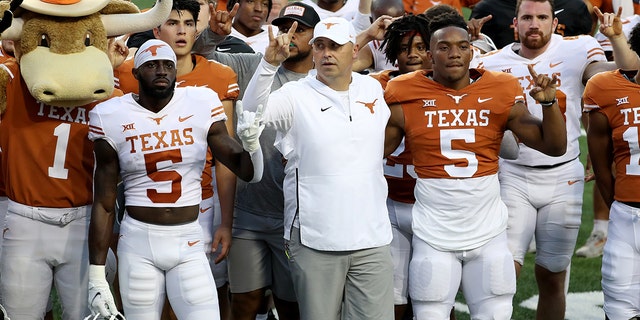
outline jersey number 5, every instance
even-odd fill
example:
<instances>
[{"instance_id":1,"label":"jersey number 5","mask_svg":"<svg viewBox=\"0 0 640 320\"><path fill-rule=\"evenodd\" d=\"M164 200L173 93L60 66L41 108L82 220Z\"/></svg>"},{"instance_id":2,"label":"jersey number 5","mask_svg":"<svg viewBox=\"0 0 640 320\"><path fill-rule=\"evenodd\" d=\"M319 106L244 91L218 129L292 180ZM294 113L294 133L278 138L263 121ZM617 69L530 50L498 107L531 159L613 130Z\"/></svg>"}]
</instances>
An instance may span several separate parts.
<instances>
[{"instance_id":1,"label":"jersey number 5","mask_svg":"<svg viewBox=\"0 0 640 320\"><path fill-rule=\"evenodd\" d=\"M159 192L154 189L147 189L147 197L154 203L175 203L180 198L182 193L181 186L182 176L175 170L158 171L158 163L164 161L170 161L173 163L177 163L182 162L182 157L180 149L171 150L145 154L145 164L148 177L155 182L162 182L171 181L171 192Z\"/></svg>"},{"instance_id":2,"label":"jersey number 5","mask_svg":"<svg viewBox=\"0 0 640 320\"><path fill-rule=\"evenodd\" d=\"M452 140L463 140L467 143L475 143L475 129L449 129L440 131L440 138L441 154L449 159L463 159L467 160L468 165L464 167L460 167L455 165L445 165L444 170L452 177L457 177L462 178L471 177L478 171L478 160L474 152L463 150L458 150L452 149Z\"/></svg>"}]
</instances>

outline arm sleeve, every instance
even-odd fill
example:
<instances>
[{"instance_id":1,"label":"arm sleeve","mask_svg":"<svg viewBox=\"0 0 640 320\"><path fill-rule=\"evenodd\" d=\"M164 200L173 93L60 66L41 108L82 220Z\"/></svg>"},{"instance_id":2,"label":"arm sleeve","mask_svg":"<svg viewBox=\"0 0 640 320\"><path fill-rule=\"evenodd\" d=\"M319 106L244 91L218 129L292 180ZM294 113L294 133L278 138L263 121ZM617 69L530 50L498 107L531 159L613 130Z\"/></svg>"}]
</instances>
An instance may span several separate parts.
<instances>
[{"instance_id":1,"label":"arm sleeve","mask_svg":"<svg viewBox=\"0 0 640 320\"><path fill-rule=\"evenodd\" d=\"M253 112L257 111L257 106L261 104L266 107L268 107L269 96L276 72L278 67L272 65L262 59L248 85L243 99L243 105L245 110Z\"/></svg>"}]
</instances>

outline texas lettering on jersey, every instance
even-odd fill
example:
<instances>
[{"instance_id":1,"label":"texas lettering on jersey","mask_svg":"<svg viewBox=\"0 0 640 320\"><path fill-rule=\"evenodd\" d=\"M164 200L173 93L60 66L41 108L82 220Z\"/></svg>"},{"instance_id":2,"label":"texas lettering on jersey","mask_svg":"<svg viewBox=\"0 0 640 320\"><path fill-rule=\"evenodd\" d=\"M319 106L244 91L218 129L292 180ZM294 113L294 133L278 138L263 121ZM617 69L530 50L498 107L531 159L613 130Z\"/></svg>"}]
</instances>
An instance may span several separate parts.
<instances>
[{"instance_id":1,"label":"texas lettering on jersey","mask_svg":"<svg viewBox=\"0 0 640 320\"><path fill-rule=\"evenodd\" d=\"M89 120L88 113L87 109L83 107L57 107L48 105L41 102L39 104L39 109L37 115L41 117L46 117L50 119L54 119L62 121L71 122L82 124L88 124Z\"/></svg>"},{"instance_id":2,"label":"texas lettering on jersey","mask_svg":"<svg viewBox=\"0 0 640 320\"><path fill-rule=\"evenodd\" d=\"M388 83L385 93L385 99L389 105L401 104L405 120L405 139L407 147L412 151L415 170L419 178L449 178L478 177L496 173L499 148L511 108L517 102L523 102L522 89L517 80L511 75L480 70L471 70L477 80L470 85L458 91L443 86L429 78L430 74L421 71L397 77Z\"/></svg>"},{"instance_id":3,"label":"texas lettering on jersey","mask_svg":"<svg viewBox=\"0 0 640 320\"><path fill-rule=\"evenodd\" d=\"M194 139L192 135L193 128L184 128L182 129L164 130L125 137L125 141L129 142L131 146L130 153L153 151L156 150L171 149L182 146L190 145L194 143Z\"/></svg>"}]
</instances>

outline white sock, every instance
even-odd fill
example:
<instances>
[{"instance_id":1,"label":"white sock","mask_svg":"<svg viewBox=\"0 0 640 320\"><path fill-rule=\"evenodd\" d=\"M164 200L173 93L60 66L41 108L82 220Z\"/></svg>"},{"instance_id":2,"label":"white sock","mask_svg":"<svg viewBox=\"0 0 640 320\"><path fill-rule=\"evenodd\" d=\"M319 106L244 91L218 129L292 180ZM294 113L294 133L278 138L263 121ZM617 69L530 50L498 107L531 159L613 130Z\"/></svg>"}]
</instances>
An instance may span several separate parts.
<instances>
[{"instance_id":1,"label":"white sock","mask_svg":"<svg viewBox=\"0 0 640 320\"><path fill-rule=\"evenodd\" d=\"M603 232L606 237L608 233L609 232L607 232L609 220L594 220L593 232L599 231Z\"/></svg>"}]
</instances>

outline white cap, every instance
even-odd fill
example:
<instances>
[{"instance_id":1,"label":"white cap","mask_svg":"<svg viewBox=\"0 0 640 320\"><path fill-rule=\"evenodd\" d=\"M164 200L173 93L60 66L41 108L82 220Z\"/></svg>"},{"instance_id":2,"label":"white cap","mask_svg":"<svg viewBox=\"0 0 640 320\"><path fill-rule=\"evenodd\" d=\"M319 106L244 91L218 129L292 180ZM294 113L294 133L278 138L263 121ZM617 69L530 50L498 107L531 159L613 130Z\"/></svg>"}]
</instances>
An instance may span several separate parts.
<instances>
[{"instance_id":1,"label":"white cap","mask_svg":"<svg viewBox=\"0 0 640 320\"><path fill-rule=\"evenodd\" d=\"M313 37L308 44L312 44L318 37L325 37L341 45L351 42L355 44L356 40L356 33L354 28L350 22L343 18L339 17L329 17L318 22L315 27Z\"/></svg>"},{"instance_id":2,"label":"white cap","mask_svg":"<svg viewBox=\"0 0 640 320\"><path fill-rule=\"evenodd\" d=\"M176 56L172 48L168 44L163 41L156 39L151 39L142 44L136 52L134 59L134 68L137 68L143 64L148 61L157 60L168 60L173 61L175 65L177 62Z\"/></svg>"}]
</instances>

